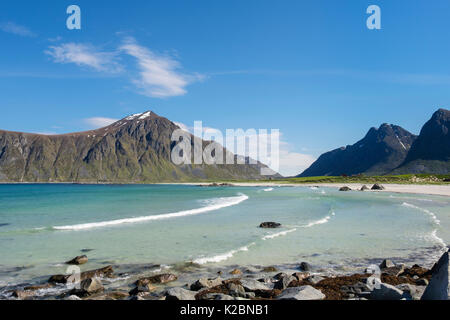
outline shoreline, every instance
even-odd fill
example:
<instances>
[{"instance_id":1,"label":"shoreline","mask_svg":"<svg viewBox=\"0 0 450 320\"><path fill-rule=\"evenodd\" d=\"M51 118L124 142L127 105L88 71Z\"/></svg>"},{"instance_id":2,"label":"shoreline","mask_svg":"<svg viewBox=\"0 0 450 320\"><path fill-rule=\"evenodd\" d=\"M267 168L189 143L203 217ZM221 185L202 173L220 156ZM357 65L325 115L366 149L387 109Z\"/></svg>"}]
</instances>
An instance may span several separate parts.
<instances>
[{"instance_id":1,"label":"shoreline","mask_svg":"<svg viewBox=\"0 0 450 320\"><path fill-rule=\"evenodd\" d=\"M81 289L67 282L68 275L63 274L44 277L38 282L23 282L19 285L3 286L0 300L282 300L293 291L297 292L294 300L309 300L309 298L299 298L299 289L306 287L315 294L313 300L383 300L387 297L377 297L367 279L373 275L370 270L376 269L375 277L396 294L396 300L419 300L433 275L431 265L417 264L411 260L407 262L397 258L388 259L374 258L367 260L367 264L356 265L347 270L339 268L326 269L303 262L267 266L249 265L203 266L191 263L173 266L142 264L139 270L132 266L128 266L128 272L119 265L110 265L93 269L84 267L80 275ZM438 261L440 253L433 262Z\"/></svg>"},{"instance_id":2,"label":"shoreline","mask_svg":"<svg viewBox=\"0 0 450 320\"><path fill-rule=\"evenodd\" d=\"M268 182L235 182L213 181L211 182L171 182L149 183L112 183L78 182L0 182L0 185L127 185L138 186L169 185L200 186L213 186L215 183L219 188L221 183L225 187L316 187L339 188L344 186L348 186L354 191L359 191L363 185L371 187L371 184L367 183L294 183L288 182L284 183ZM366 191L364 192L382 192L395 193L416 194L445 196L450 197L450 184L398 184L382 183L386 190Z\"/></svg>"}]
</instances>

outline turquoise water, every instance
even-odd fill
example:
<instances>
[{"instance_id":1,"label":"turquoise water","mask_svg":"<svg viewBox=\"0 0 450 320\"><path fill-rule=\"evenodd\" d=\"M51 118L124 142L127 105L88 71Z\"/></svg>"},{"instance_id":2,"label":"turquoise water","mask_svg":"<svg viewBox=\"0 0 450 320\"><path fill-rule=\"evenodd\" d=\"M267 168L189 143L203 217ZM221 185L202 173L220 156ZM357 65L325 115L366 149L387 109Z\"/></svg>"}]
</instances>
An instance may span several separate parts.
<instances>
[{"instance_id":1,"label":"turquoise water","mask_svg":"<svg viewBox=\"0 0 450 320\"><path fill-rule=\"evenodd\" d=\"M82 253L82 249L91 249L87 254L90 260L83 268L89 269L109 264L162 264L169 265L192 261L205 266L246 265L277 265L307 261L316 266L328 268L360 266L374 259L391 258L430 265L450 241L450 197L364 192L340 192L332 188L286 187L207 187L166 185L0 185L0 286L64 272L64 262ZM283 228L271 230L257 228L262 221L275 221L283 224Z\"/></svg>"}]
</instances>

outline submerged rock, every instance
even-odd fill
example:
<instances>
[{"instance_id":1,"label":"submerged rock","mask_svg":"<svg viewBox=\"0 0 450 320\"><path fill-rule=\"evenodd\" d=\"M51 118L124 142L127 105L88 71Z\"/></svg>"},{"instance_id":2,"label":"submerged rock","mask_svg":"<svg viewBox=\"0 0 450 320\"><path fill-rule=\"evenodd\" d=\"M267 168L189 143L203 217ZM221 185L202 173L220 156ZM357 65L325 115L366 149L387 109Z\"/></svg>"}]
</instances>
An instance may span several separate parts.
<instances>
[{"instance_id":1,"label":"submerged rock","mask_svg":"<svg viewBox=\"0 0 450 320\"><path fill-rule=\"evenodd\" d=\"M76 265L80 265L84 264L88 262L88 257L85 255L80 255L82 256L78 256L69 261L66 262L66 264Z\"/></svg>"},{"instance_id":2,"label":"submerged rock","mask_svg":"<svg viewBox=\"0 0 450 320\"><path fill-rule=\"evenodd\" d=\"M281 224L280 223L272 222L264 222L259 225L260 228L277 228L281 227Z\"/></svg>"},{"instance_id":3,"label":"submerged rock","mask_svg":"<svg viewBox=\"0 0 450 320\"><path fill-rule=\"evenodd\" d=\"M450 300L450 269L449 256L450 250L443 254L437 263L432 270L432 276L430 281L421 299L424 300Z\"/></svg>"},{"instance_id":4,"label":"submerged rock","mask_svg":"<svg viewBox=\"0 0 450 320\"><path fill-rule=\"evenodd\" d=\"M307 286L296 287L292 287L285 290L277 297L277 300L321 300L325 299L325 295L319 290L307 285Z\"/></svg>"},{"instance_id":5,"label":"submerged rock","mask_svg":"<svg viewBox=\"0 0 450 320\"><path fill-rule=\"evenodd\" d=\"M278 271L276 267L272 266L267 266L269 267L264 267L262 270L262 272L276 272Z\"/></svg>"}]
</instances>

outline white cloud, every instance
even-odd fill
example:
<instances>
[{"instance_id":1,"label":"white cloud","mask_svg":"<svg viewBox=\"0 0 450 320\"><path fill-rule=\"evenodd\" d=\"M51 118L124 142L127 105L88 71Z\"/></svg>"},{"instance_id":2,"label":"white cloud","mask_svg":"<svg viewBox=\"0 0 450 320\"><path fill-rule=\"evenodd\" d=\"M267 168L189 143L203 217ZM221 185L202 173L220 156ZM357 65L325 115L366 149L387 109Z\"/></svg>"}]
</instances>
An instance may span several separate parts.
<instances>
[{"instance_id":1,"label":"white cloud","mask_svg":"<svg viewBox=\"0 0 450 320\"><path fill-rule=\"evenodd\" d=\"M90 45L74 43L67 43L57 46L51 46L44 52L53 57L55 63L73 63L80 66L86 66L94 69L98 71L113 73L122 71L122 67L116 62L116 53L112 52L104 52Z\"/></svg>"},{"instance_id":2,"label":"white cloud","mask_svg":"<svg viewBox=\"0 0 450 320\"><path fill-rule=\"evenodd\" d=\"M151 97L164 98L174 96L180 96L186 94L186 88L190 83L203 78L199 75L189 75L178 72L180 66L179 62L168 56L161 56L142 46L138 45L134 39L128 38L120 49L129 55L137 59L139 71L139 77L133 80L134 84L139 88L142 94Z\"/></svg>"},{"instance_id":3,"label":"white cloud","mask_svg":"<svg viewBox=\"0 0 450 320\"><path fill-rule=\"evenodd\" d=\"M83 120L84 123L95 129L105 127L119 120L117 119L102 117L91 117L93 118L88 118Z\"/></svg>"},{"instance_id":4,"label":"white cloud","mask_svg":"<svg viewBox=\"0 0 450 320\"><path fill-rule=\"evenodd\" d=\"M1 31L25 37L35 37L35 34L30 30L27 27L19 25L13 22L6 22L0 24L0 29Z\"/></svg>"}]
</instances>

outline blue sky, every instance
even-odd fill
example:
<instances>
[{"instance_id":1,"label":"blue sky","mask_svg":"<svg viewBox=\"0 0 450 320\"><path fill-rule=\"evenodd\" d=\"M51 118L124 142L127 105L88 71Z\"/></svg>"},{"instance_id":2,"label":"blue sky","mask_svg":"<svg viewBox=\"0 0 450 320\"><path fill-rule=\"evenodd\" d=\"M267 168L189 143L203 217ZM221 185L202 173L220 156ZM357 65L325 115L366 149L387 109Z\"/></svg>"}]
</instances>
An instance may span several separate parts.
<instances>
[{"instance_id":1,"label":"blue sky","mask_svg":"<svg viewBox=\"0 0 450 320\"><path fill-rule=\"evenodd\" d=\"M224 130L228 128L277 128L282 132L283 150L282 171L286 174L294 174L323 152L358 141L371 127L387 122L397 124L417 134L425 121L440 107L449 108L450 82L449 0L424 1L420 0L372 1L299 1L234 1L171 0L159 1L62 1L5 1L0 2L0 129L46 133L63 133L88 129L102 123L100 118L118 119L130 114L151 110L172 120L191 126L195 120L202 120L204 125ZM381 7L382 30L367 30L366 25L366 8L373 3ZM66 29L66 8L73 3L81 7L82 30Z\"/></svg>"}]
</instances>

